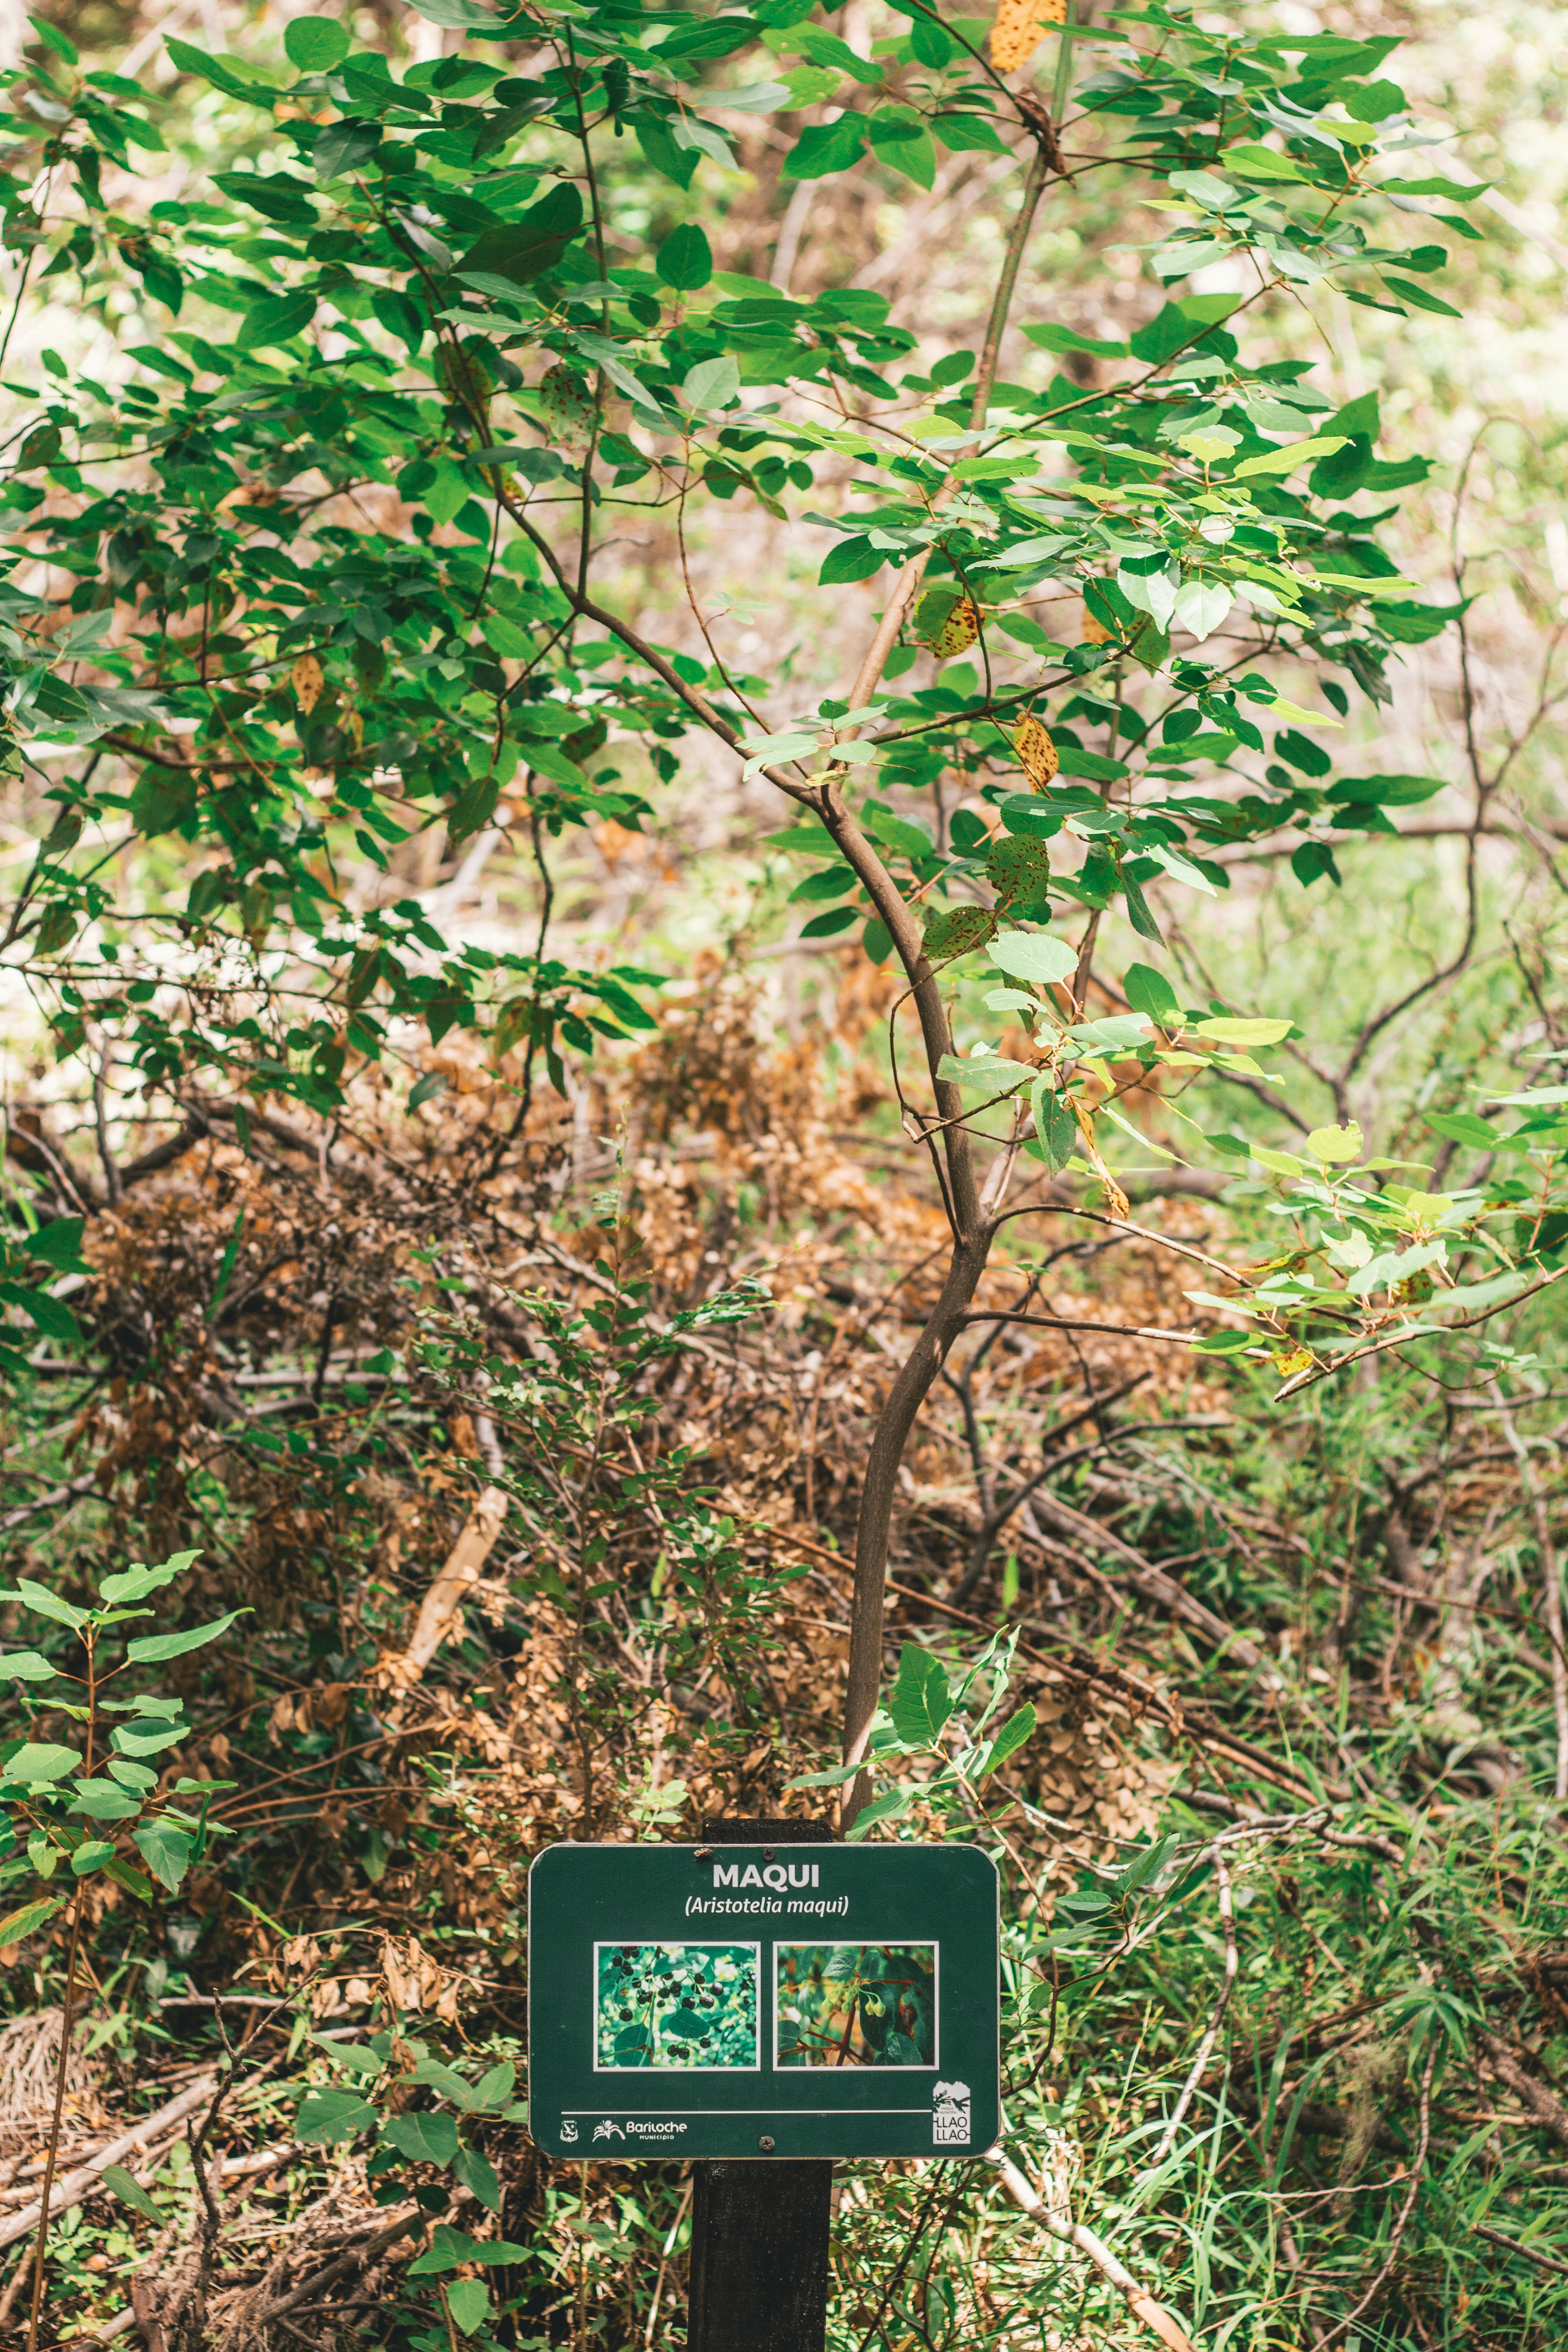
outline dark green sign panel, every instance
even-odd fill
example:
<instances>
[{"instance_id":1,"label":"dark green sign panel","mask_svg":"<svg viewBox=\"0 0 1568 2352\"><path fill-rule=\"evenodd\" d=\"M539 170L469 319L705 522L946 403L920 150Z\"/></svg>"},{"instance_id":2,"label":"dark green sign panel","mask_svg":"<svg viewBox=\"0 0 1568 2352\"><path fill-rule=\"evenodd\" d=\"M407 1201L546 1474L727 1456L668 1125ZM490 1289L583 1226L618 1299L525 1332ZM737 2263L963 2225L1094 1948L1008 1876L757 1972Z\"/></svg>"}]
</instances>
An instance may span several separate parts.
<instances>
[{"instance_id":1,"label":"dark green sign panel","mask_svg":"<svg viewBox=\"0 0 1568 2352\"><path fill-rule=\"evenodd\" d=\"M558 1845L544 1851L530 1871L530 2130L538 2146L552 2154L627 2158L666 2155L703 2158L942 2157L982 2154L998 2137L998 1880L992 1862L970 1846Z\"/></svg>"}]
</instances>

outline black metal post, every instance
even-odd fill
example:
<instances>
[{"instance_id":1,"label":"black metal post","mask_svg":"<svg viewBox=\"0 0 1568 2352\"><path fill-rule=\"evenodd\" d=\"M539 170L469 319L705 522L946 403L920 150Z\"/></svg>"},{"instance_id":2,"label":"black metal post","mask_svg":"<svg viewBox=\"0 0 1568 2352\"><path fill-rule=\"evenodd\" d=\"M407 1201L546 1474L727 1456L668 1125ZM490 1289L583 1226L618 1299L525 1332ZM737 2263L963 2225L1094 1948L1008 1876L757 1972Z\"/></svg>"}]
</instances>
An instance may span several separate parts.
<instances>
[{"instance_id":1,"label":"black metal post","mask_svg":"<svg viewBox=\"0 0 1568 2352\"><path fill-rule=\"evenodd\" d=\"M831 2161L758 2159L702 2161L695 2164L688 2352L824 2352L829 2265ZM777 1845L832 1842L829 1824L777 1818L710 1820L704 1822L704 1840L713 1843Z\"/></svg>"}]
</instances>

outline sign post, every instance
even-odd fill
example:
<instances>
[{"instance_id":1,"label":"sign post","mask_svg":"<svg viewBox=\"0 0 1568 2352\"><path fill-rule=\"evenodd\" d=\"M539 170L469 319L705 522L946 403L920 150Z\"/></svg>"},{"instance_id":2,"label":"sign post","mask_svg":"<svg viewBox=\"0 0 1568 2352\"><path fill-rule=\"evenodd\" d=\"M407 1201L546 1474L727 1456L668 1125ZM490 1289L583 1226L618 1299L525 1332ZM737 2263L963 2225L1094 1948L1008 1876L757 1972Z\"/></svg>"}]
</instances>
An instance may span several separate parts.
<instances>
[{"instance_id":1,"label":"sign post","mask_svg":"<svg viewBox=\"0 0 1568 2352\"><path fill-rule=\"evenodd\" d=\"M750 2159L700 2161L693 2168L692 2230L687 2352L825 2352L829 2269L832 2159L809 2158L771 2162ZM763 1819L707 1820L704 1837L710 1845L758 1844L773 1864L780 1843L833 1844L828 1823Z\"/></svg>"},{"instance_id":2,"label":"sign post","mask_svg":"<svg viewBox=\"0 0 1568 2352\"><path fill-rule=\"evenodd\" d=\"M545 2152L604 2160L676 2156L696 2160L689 2352L821 2352L825 2328L830 2159L835 2158L968 2156L988 2149L999 2133L998 1878L990 1859L971 1846L840 1845L823 1825L781 1821L712 1822L702 1845L555 1845L539 1856L530 1874L530 2134Z\"/></svg>"}]
</instances>

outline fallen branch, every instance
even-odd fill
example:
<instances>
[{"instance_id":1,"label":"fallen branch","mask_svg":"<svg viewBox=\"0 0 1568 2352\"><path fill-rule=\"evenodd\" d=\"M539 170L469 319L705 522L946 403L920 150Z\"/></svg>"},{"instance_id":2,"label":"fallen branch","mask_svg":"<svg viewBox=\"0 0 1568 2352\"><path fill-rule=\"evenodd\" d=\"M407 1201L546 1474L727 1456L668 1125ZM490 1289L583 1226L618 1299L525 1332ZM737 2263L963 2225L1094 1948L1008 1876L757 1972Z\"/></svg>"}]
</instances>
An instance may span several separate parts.
<instances>
[{"instance_id":1,"label":"fallen branch","mask_svg":"<svg viewBox=\"0 0 1568 2352\"><path fill-rule=\"evenodd\" d=\"M1196 2352L1196 2347L1178 2321L1137 2281L1110 2247L1085 2225L1059 2220L1037 2193L1020 2169L998 2148L990 2151L985 2160L997 2167L1004 2188L1016 2204L1058 2242L1087 2258L1124 2297L1133 2316L1154 2333L1171 2352Z\"/></svg>"},{"instance_id":2,"label":"fallen branch","mask_svg":"<svg viewBox=\"0 0 1568 2352\"><path fill-rule=\"evenodd\" d=\"M384 1688L402 1694L418 1683L438 1647L451 1633L468 1592L476 1584L504 1525L508 1498L503 1490L489 1486L480 1492L448 1557L424 1596L408 1643L402 1654L384 1656L373 1671L372 1679Z\"/></svg>"},{"instance_id":3,"label":"fallen branch","mask_svg":"<svg viewBox=\"0 0 1568 2352\"><path fill-rule=\"evenodd\" d=\"M1568 2263L1540 2251L1518 2238L1477 2222L1468 2224L1473 2233L1517 2255L1544 2270L1568 2277Z\"/></svg>"},{"instance_id":4,"label":"fallen branch","mask_svg":"<svg viewBox=\"0 0 1568 2352\"><path fill-rule=\"evenodd\" d=\"M1503 2042L1485 2031L1478 2037L1498 2077L1522 2100L1536 2120L1563 2145L1568 2147L1568 2111L1552 2090L1524 2066Z\"/></svg>"},{"instance_id":5,"label":"fallen branch","mask_svg":"<svg viewBox=\"0 0 1568 2352\"><path fill-rule=\"evenodd\" d=\"M216 2088L217 2075L211 2071L196 2080L164 2106L109 2144L83 2164L54 2181L49 2199L49 2218L81 2200L107 2167L117 2162L128 2152L144 2147L204 2103ZM27 2208L0 2222L0 2250L32 2232L43 2218L43 2200L36 2199Z\"/></svg>"},{"instance_id":6,"label":"fallen branch","mask_svg":"<svg viewBox=\"0 0 1568 2352\"><path fill-rule=\"evenodd\" d=\"M363 2269L376 2254L385 2250L421 2219L420 2208L416 2204L397 2209L392 2218L292 2289L258 2311L245 2313L247 2324L260 2329L307 2302L355 2267Z\"/></svg>"},{"instance_id":7,"label":"fallen branch","mask_svg":"<svg viewBox=\"0 0 1568 2352\"><path fill-rule=\"evenodd\" d=\"M1200 1633L1238 1664L1251 1670L1263 1664L1263 1652L1248 1637L1237 1632L1190 1593L1178 1581L1097 1520L1043 1491L1034 1494L1030 1506L1036 1515L1082 1544L1093 1544L1117 1559L1127 1572L1125 1580L1142 1596Z\"/></svg>"}]
</instances>

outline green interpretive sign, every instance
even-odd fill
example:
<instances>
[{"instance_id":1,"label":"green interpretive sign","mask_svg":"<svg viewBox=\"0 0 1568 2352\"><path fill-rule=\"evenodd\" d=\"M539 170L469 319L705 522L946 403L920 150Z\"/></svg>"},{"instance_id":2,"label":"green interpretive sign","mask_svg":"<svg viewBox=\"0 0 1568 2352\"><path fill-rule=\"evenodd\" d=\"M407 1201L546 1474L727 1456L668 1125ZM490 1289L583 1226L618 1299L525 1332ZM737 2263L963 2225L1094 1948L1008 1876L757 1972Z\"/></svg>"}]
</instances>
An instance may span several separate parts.
<instances>
[{"instance_id":1,"label":"green interpretive sign","mask_svg":"<svg viewBox=\"0 0 1568 2352\"><path fill-rule=\"evenodd\" d=\"M548 2153L623 2158L671 2154L698 2158L934 2157L984 2153L1000 2133L998 1880L994 1864L973 1846L567 1844L550 1847L531 1865L529 1894L530 2130Z\"/></svg>"}]
</instances>

